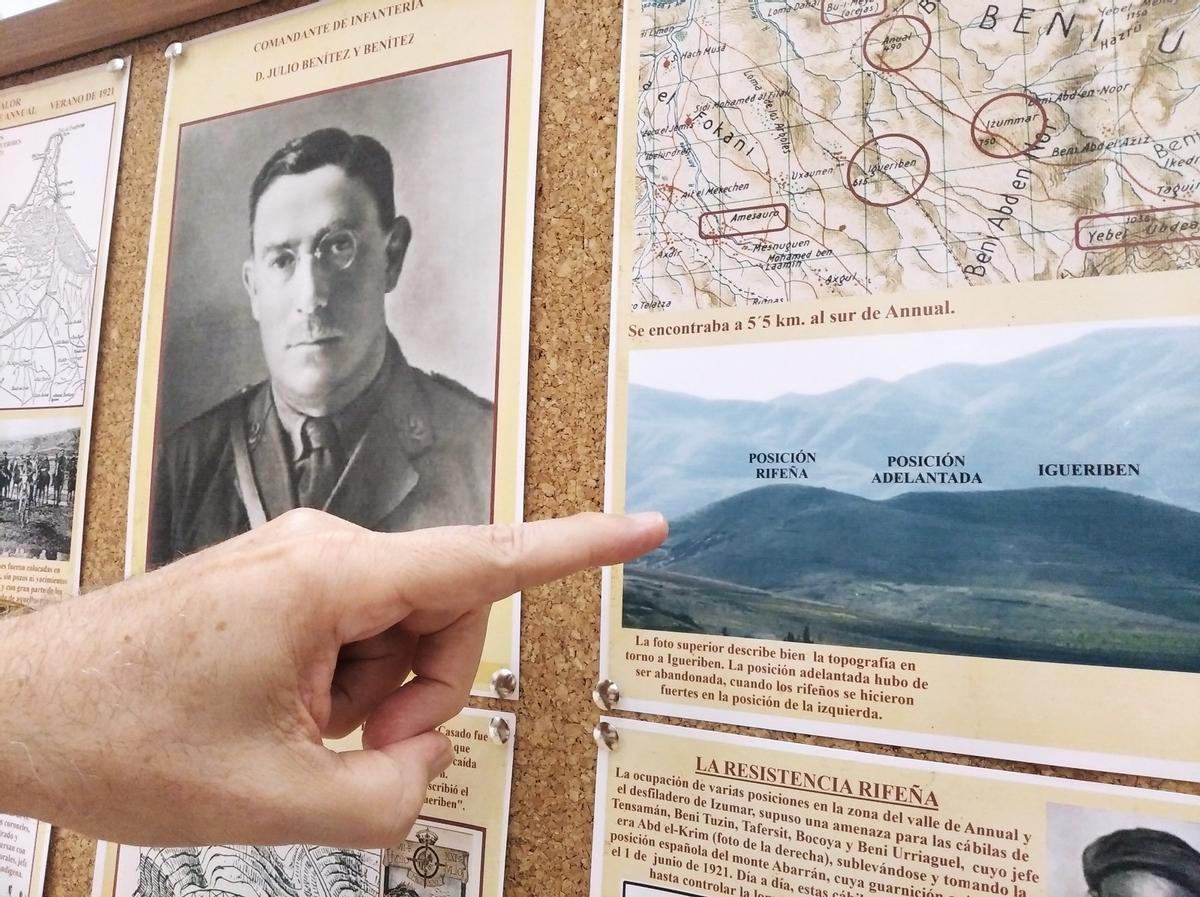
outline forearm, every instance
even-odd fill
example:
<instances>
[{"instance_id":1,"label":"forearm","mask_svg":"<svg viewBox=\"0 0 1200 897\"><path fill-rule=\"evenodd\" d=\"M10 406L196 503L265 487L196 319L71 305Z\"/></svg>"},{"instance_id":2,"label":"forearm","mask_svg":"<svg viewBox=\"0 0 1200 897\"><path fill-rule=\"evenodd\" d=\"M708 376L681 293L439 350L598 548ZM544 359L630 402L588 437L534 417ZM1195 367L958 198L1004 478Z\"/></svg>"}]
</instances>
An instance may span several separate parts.
<instances>
[{"instance_id":1,"label":"forearm","mask_svg":"<svg viewBox=\"0 0 1200 897\"><path fill-rule=\"evenodd\" d=\"M43 818L52 811L51 800L55 792L65 784L56 781L60 765L52 723L62 712L61 702L62 688L60 665L47 662L55 648L47 624L58 613L51 609L37 614L29 614L0 620L0 779L0 812Z\"/></svg>"},{"instance_id":2,"label":"forearm","mask_svg":"<svg viewBox=\"0 0 1200 897\"><path fill-rule=\"evenodd\" d=\"M0 781L0 813L29 816L95 835L102 834L105 814L124 803L123 787L134 769L146 788L156 781L157 733L180 726L180 715L159 712L170 697L163 682L166 664L148 658L147 644L161 645L172 664L186 657L187 613L171 612L172 631L164 633L146 617L145 578L125 582L28 614L0 620ZM167 722L155 725L155 718L165 715Z\"/></svg>"}]
</instances>

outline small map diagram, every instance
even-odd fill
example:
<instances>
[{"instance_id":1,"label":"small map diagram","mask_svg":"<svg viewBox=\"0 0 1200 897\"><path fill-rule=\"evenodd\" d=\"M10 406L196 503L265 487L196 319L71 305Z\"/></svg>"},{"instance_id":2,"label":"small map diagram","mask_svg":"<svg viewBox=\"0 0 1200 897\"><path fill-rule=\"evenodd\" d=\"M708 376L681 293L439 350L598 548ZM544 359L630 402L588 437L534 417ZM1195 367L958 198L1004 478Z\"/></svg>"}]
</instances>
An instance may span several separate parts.
<instances>
[{"instance_id":1,"label":"small map diagram","mask_svg":"<svg viewBox=\"0 0 1200 897\"><path fill-rule=\"evenodd\" d=\"M73 140L83 142L93 120L85 120L63 125L61 120L41 145L24 155L38 163L32 180L4 185L12 189L28 187L23 202L8 204L0 214L0 409L82 406L85 396L96 271L96 247L83 234L100 234L99 205L85 203L95 220L83 221L74 201L76 178L63 176L65 153ZM19 137L10 143L18 146L0 155L0 181L20 178L22 166L8 163L33 141ZM95 159L99 184L103 186L107 153ZM0 136L6 138L25 129L15 129Z\"/></svg>"},{"instance_id":2,"label":"small map diagram","mask_svg":"<svg viewBox=\"0 0 1200 897\"><path fill-rule=\"evenodd\" d=\"M735 306L1193 268L1200 264L1200 68L1200 6L1192 2L1067 0L642 0L637 108L629 113L637 134L632 311L645 312Z\"/></svg>"}]
</instances>

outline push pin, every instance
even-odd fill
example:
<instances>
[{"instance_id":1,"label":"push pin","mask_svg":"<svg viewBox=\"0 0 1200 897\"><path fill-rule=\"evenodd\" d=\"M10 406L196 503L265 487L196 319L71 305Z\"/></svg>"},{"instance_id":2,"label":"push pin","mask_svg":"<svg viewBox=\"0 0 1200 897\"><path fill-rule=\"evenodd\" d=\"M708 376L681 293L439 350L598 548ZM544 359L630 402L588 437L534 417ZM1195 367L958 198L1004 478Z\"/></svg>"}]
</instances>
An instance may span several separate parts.
<instances>
[{"instance_id":1,"label":"push pin","mask_svg":"<svg viewBox=\"0 0 1200 897\"><path fill-rule=\"evenodd\" d=\"M501 698L511 698L516 694L517 688L517 678L515 673L507 669L500 669L494 673L491 679L491 686L494 692Z\"/></svg>"},{"instance_id":2,"label":"push pin","mask_svg":"<svg viewBox=\"0 0 1200 897\"><path fill-rule=\"evenodd\" d=\"M489 723L488 730L488 739L492 742L497 744L504 745L508 743L511 737L511 727L506 719L498 716L492 718Z\"/></svg>"},{"instance_id":3,"label":"push pin","mask_svg":"<svg viewBox=\"0 0 1200 897\"><path fill-rule=\"evenodd\" d=\"M178 41L170 44L166 49L164 55L166 59L171 60L177 59L182 55L184 47L183 43Z\"/></svg>"},{"instance_id":4,"label":"push pin","mask_svg":"<svg viewBox=\"0 0 1200 897\"><path fill-rule=\"evenodd\" d=\"M120 72L124 70L126 66L125 58L119 57L111 59L107 65L107 71L114 73Z\"/></svg>"},{"instance_id":5,"label":"push pin","mask_svg":"<svg viewBox=\"0 0 1200 897\"><path fill-rule=\"evenodd\" d=\"M615 751L619 743L619 734L615 727L606 721L601 721L593 728L593 736L598 748L605 748L611 751Z\"/></svg>"},{"instance_id":6,"label":"push pin","mask_svg":"<svg viewBox=\"0 0 1200 897\"><path fill-rule=\"evenodd\" d=\"M613 681L606 679L598 682L594 688L592 694L593 701L601 710L612 711L619 701L621 696L619 686Z\"/></svg>"}]
</instances>

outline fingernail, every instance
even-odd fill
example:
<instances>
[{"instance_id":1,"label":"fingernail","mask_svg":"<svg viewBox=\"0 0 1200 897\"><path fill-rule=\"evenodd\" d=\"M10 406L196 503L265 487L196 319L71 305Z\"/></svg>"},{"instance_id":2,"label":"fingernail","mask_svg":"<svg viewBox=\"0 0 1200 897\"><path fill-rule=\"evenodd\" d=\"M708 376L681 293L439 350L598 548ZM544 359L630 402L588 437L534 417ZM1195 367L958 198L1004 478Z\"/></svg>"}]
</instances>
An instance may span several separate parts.
<instances>
[{"instance_id":1,"label":"fingernail","mask_svg":"<svg viewBox=\"0 0 1200 897\"><path fill-rule=\"evenodd\" d=\"M660 526L665 523L665 518L660 512L654 511L640 512L626 515L628 520L648 528Z\"/></svg>"}]
</instances>

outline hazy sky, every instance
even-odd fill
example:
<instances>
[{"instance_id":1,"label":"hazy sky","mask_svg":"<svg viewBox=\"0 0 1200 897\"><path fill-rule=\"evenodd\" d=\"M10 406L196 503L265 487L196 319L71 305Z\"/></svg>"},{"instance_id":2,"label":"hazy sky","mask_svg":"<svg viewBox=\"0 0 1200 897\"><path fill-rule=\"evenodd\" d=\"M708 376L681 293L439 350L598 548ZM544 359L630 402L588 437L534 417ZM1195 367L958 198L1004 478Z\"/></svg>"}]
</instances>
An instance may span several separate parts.
<instances>
[{"instance_id":1,"label":"hazy sky","mask_svg":"<svg viewBox=\"0 0 1200 897\"><path fill-rule=\"evenodd\" d=\"M927 368L953 363L990 365L1028 355L1099 330L1196 325L1200 320L1190 318L1055 325L1020 326L974 330L956 330L914 334L896 334L687 349L641 350L629 353L629 378L631 383L713 399L768 400L787 394L823 394L867 378L894 381Z\"/></svg>"},{"instance_id":2,"label":"hazy sky","mask_svg":"<svg viewBox=\"0 0 1200 897\"><path fill-rule=\"evenodd\" d=\"M64 416L45 417L39 416L31 418L0 417L0 442L18 440L80 428L80 417Z\"/></svg>"}]
</instances>

